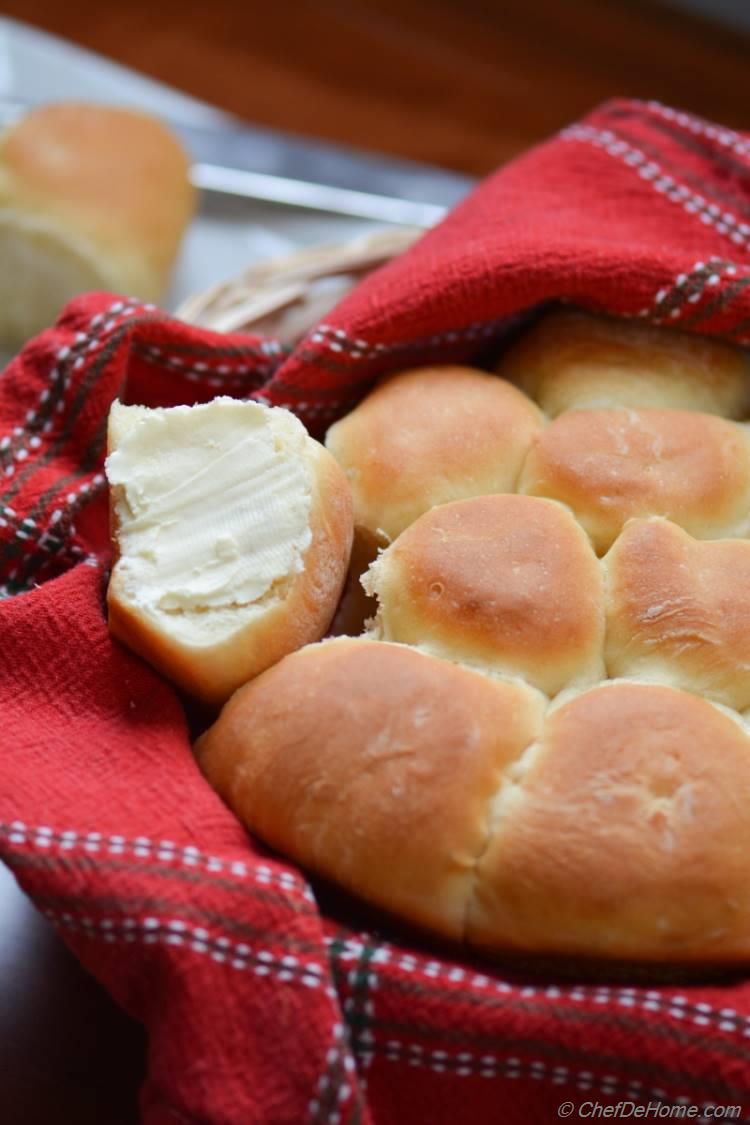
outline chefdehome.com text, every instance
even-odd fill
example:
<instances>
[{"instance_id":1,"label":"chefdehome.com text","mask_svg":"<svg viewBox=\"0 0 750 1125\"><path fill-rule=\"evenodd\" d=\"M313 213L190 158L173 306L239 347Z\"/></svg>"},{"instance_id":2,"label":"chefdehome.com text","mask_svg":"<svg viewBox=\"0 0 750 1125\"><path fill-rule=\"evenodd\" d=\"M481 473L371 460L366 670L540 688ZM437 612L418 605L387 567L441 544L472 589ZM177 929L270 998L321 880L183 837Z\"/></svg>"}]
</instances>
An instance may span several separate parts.
<instances>
[{"instance_id":1,"label":"chefdehome.com text","mask_svg":"<svg viewBox=\"0 0 750 1125\"><path fill-rule=\"evenodd\" d=\"M739 1121L742 1116L742 1107L738 1105L719 1105L711 1102L700 1105L672 1104L659 1101L640 1103L624 1100L611 1105L592 1100L579 1102L565 1101L558 1106L558 1118L574 1118L590 1120L599 1120L604 1119L646 1121L662 1120L707 1122L712 1121Z\"/></svg>"}]
</instances>

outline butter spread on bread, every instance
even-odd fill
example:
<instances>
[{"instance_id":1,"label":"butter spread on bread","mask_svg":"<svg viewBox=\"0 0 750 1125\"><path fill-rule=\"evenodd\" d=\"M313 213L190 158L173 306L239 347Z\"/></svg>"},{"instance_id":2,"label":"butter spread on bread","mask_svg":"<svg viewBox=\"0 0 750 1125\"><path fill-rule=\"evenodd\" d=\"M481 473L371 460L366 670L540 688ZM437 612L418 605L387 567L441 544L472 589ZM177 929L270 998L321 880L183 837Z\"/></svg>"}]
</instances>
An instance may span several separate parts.
<instances>
[{"instance_id":1,"label":"butter spread on bread","mask_svg":"<svg viewBox=\"0 0 750 1125\"><path fill-rule=\"evenodd\" d=\"M209 404L159 409L114 404L110 413L107 474L112 490L112 524L116 558L108 594L111 631L184 688L209 701L221 701L242 683L292 649L321 637L330 622L343 584L351 543L351 503L344 475L327 452L309 437L301 423L288 411L220 397Z\"/></svg>"}]
</instances>

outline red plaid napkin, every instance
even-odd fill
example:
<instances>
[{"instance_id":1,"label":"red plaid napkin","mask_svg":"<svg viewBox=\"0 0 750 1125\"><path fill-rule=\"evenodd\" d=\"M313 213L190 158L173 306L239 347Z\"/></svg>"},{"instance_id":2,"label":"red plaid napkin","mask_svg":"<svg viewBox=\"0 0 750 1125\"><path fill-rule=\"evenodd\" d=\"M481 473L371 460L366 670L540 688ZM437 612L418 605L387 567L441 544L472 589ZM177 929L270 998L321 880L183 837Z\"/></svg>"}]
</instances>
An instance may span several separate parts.
<instances>
[{"instance_id":1,"label":"red plaid napkin","mask_svg":"<svg viewBox=\"0 0 750 1125\"><path fill-rule=\"evenodd\" d=\"M499 172L412 250L364 283L289 356L275 343L196 330L171 320L152 307L95 293L70 304L56 327L31 342L0 378L0 851L21 885L120 1004L149 1028L149 1073L141 1098L147 1125L196 1122L218 1125L496 1121L516 1125L554 1120L560 1103L588 1104L730 1104L750 1113L750 982L602 985L436 951L389 929L348 928L320 912L314 892L300 871L260 850L205 784L193 763L184 712L171 687L107 636L103 601L107 566L105 482L102 474L107 410L114 397L155 405L203 401L222 391L291 407L316 433L354 403L379 372L435 358L473 358L498 341L522 312L553 299L746 342L750 339L750 139L658 105L615 101Z\"/></svg>"}]
</instances>

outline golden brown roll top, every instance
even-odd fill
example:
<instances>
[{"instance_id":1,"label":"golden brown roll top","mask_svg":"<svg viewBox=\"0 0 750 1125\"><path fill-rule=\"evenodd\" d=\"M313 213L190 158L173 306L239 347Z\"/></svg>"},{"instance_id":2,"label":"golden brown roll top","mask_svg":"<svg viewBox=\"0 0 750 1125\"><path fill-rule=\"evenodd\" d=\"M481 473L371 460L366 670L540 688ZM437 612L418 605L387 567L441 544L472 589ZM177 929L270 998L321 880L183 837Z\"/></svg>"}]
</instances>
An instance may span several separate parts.
<instances>
[{"instance_id":1,"label":"golden brown roll top","mask_svg":"<svg viewBox=\"0 0 750 1125\"><path fill-rule=\"evenodd\" d=\"M444 366L407 371L391 376L368 395L363 402L328 431L326 445L345 471L353 493L355 528L362 528L382 544L393 540L416 518L435 505L473 496L514 491L524 458L543 421L538 408L516 388L499 378L471 368Z\"/></svg>"},{"instance_id":2,"label":"golden brown roll top","mask_svg":"<svg viewBox=\"0 0 750 1125\"><path fill-rule=\"evenodd\" d=\"M544 698L528 687L498 682L403 646L342 638L310 647L290 656L237 693L195 748L201 767L238 816L266 842L313 871L409 921L487 949L565 953L649 960L736 960L750 956L750 884L746 873L750 846L750 738L740 722L700 698L667 687L620 682L594 687L545 713Z\"/></svg>"},{"instance_id":3,"label":"golden brown roll top","mask_svg":"<svg viewBox=\"0 0 750 1125\"><path fill-rule=\"evenodd\" d=\"M395 914L454 938L462 938L477 858L485 846L490 803L504 773L539 734L545 700L528 688L496 683L480 675L435 660L412 649L363 640L341 639L309 647L292 655L235 694L216 723L196 744L200 767L241 820L269 844L314 871Z\"/></svg>"},{"instance_id":4,"label":"golden brown roll top","mask_svg":"<svg viewBox=\"0 0 750 1125\"><path fill-rule=\"evenodd\" d=\"M750 882L747 877L750 834L747 800L750 789L750 738L739 722L698 697L659 686L618 682L597 687L550 711L540 742L526 752L513 777L499 790L494 806L489 843L477 866L476 893L469 908L467 938L472 943L498 949L506 947L656 961L732 961L750 957Z\"/></svg>"},{"instance_id":5,"label":"golden brown roll top","mask_svg":"<svg viewBox=\"0 0 750 1125\"><path fill-rule=\"evenodd\" d=\"M609 675L652 679L704 695L741 711L750 707L750 542L737 540L698 542L674 524L657 518L630 522L604 560L608 576L606 661Z\"/></svg>"},{"instance_id":6,"label":"golden brown roll top","mask_svg":"<svg viewBox=\"0 0 750 1125\"><path fill-rule=\"evenodd\" d=\"M548 694L554 694L567 684L591 682L604 676L602 655L604 624L602 574L588 538L568 510L553 501L514 495L495 495L455 502L432 509L408 528L379 558L366 578L367 589L377 594L380 606L374 629L381 639L418 645L441 657L478 666L481 670L506 676L519 676Z\"/></svg>"},{"instance_id":7,"label":"golden brown roll top","mask_svg":"<svg viewBox=\"0 0 750 1125\"><path fill-rule=\"evenodd\" d=\"M600 409L621 406L640 408L667 407L711 412L729 418L744 418L750 414L750 357L739 349L719 341L630 320L620 320L576 310L562 310L547 314L504 354L496 370L504 377L516 383L552 417L572 408Z\"/></svg>"},{"instance_id":8,"label":"golden brown roll top","mask_svg":"<svg viewBox=\"0 0 750 1125\"><path fill-rule=\"evenodd\" d=\"M526 460L519 485L519 492L556 499L569 506L590 536L598 554L606 551L629 518L659 515L674 521L698 538L746 535L750 529L750 443L746 428L711 415L688 411L620 409L606 410L574 410L560 416L539 434Z\"/></svg>"}]
</instances>

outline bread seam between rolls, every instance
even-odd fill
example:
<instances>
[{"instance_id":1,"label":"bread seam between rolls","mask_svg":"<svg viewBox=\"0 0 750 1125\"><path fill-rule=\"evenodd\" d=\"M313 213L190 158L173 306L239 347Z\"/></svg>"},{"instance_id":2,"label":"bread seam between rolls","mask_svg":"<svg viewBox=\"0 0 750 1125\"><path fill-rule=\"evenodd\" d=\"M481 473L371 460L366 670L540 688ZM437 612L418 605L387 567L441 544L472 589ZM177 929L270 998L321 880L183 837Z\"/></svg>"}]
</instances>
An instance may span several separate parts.
<instances>
[{"instance_id":1,"label":"bread seam between rolls","mask_svg":"<svg viewBox=\"0 0 750 1125\"><path fill-rule=\"evenodd\" d=\"M464 909L460 940L462 944L468 945L469 926L472 907L476 907L476 896L479 886L481 864L493 841L501 820L503 810L500 806L507 804L509 798L521 788L526 770L522 771L520 778L516 779L509 775L540 747L540 739L536 738L529 742L513 761L504 770L497 788L488 801L484 837L482 846L475 858L469 875L470 879ZM543 722L545 722L549 707L549 702L545 708ZM525 684L531 690L535 690L531 684Z\"/></svg>"}]
</instances>

